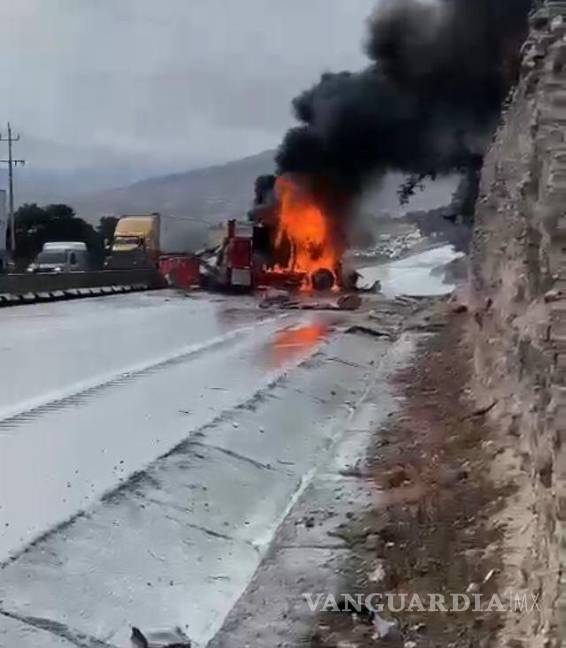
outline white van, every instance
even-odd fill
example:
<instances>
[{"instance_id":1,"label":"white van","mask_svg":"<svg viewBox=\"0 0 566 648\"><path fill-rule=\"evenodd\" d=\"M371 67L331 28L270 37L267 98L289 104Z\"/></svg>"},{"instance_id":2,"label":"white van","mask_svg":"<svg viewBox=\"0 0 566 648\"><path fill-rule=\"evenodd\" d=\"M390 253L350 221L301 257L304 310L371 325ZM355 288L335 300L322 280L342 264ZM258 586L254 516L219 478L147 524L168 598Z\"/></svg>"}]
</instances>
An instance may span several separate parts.
<instances>
[{"instance_id":1,"label":"white van","mask_svg":"<svg viewBox=\"0 0 566 648\"><path fill-rule=\"evenodd\" d=\"M86 271L90 269L90 256L85 242L50 242L44 244L42 250L38 255L32 264L28 267L27 271L34 273L56 273Z\"/></svg>"}]
</instances>

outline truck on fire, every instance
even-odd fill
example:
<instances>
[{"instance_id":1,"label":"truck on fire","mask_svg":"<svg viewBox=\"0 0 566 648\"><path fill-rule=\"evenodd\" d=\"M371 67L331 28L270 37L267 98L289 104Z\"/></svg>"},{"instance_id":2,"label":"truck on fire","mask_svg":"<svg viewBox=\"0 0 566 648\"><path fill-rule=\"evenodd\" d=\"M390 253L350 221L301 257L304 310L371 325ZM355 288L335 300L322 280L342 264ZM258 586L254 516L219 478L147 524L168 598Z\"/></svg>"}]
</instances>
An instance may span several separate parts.
<instances>
[{"instance_id":1,"label":"truck on fire","mask_svg":"<svg viewBox=\"0 0 566 648\"><path fill-rule=\"evenodd\" d=\"M344 277L342 262L345 244L337 219L332 219L325 210L325 203L319 199L312 187L301 176L288 174L283 176L266 175L257 178L255 200L246 222L229 221L226 235L215 264L209 272L215 285L222 288L250 288L266 286L294 289L324 291L337 290L343 285Z\"/></svg>"}]
</instances>

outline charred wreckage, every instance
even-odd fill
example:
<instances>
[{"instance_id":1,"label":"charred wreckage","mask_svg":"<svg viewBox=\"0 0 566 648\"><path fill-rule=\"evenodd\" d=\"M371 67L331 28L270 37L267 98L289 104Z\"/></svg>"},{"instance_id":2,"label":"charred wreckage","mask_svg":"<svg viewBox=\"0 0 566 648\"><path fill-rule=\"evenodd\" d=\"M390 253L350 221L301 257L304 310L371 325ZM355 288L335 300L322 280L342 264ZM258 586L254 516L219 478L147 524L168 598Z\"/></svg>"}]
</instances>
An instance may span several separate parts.
<instances>
[{"instance_id":1,"label":"charred wreckage","mask_svg":"<svg viewBox=\"0 0 566 648\"><path fill-rule=\"evenodd\" d=\"M293 100L293 109L299 124L286 134L276 156L276 174L261 176L256 181L254 206L245 223L231 221L221 250L208 274L210 281L235 288L278 284L304 290L334 290L351 285L351 275L343 270L343 259L358 202L367 188L389 171L401 172L407 178L399 190L400 200L407 200L427 178L456 173L464 178L465 195L457 218L471 226L482 161L499 121L502 107L518 76L521 46L527 33L529 12L536 3L531 0L439 0L430 3L417 0L382 0L369 20L365 48L370 64L359 72L325 73L318 83Z\"/></svg>"}]
</instances>

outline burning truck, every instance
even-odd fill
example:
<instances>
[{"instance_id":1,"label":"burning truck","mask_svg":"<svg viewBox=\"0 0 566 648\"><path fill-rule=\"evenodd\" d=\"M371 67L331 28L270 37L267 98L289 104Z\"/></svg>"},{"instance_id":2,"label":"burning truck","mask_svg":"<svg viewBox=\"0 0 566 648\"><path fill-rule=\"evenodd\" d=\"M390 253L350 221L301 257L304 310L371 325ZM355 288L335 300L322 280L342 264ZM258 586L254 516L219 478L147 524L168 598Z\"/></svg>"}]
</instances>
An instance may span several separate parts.
<instances>
[{"instance_id":1,"label":"burning truck","mask_svg":"<svg viewBox=\"0 0 566 648\"><path fill-rule=\"evenodd\" d=\"M399 191L401 200L409 199L424 179L459 173L467 178L461 221L472 224L483 159L499 121L502 106L517 77L520 65L520 47L527 34L529 10L536 0L381 0L369 20L365 48L369 63L357 72L324 73L318 82L298 95L291 103L297 122L285 135L276 155L276 174L257 179L255 203L245 222L230 221L221 248L200 255L203 283L212 287L250 289L263 285L308 290L339 290L352 281L342 267L348 232L359 199L370 185L390 171L402 174L405 179Z\"/></svg>"},{"instance_id":2,"label":"burning truck","mask_svg":"<svg viewBox=\"0 0 566 648\"><path fill-rule=\"evenodd\" d=\"M340 226L340 220L334 217L324 199L320 188L313 185L311 178L297 174L284 174L279 176L269 175L259 177L256 182L254 206L250 211L246 222L229 221L227 229L227 234L219 251L212 263L205 264L207 275L219 287L251 289L263 286L272 286L301 291L336 291L344 287L343 256L346 249L346 237Z\"/></svg>"},{"instance_id":3,"label":"burning truck","mask_svg":"<svg viewBox=\"0 0 566 648\"><path fill-rule=\"evenodd\" d=\"M471 225L479 187L480 169L500 117L502 105L517 77L520 65L520 48L527 34L529 12L535 0L381 0L369 20L365 48L369 64L357 72L324 73L318 82L298 95L291 103L297 122L285 135L276 155L277 176L261 176L256 183L256 202L249 216L247 241L230 232L223 247L221 284L235 286L244 279L248 286L276 284L303 290L322 288L340 289L347 274L341 268L355 204L369 186L388 172L402 173L406 180L400 188L400 199L408 199L425 179L450 174L462 174L468 179L462 219Z\"/></svg>"}]
</instances>

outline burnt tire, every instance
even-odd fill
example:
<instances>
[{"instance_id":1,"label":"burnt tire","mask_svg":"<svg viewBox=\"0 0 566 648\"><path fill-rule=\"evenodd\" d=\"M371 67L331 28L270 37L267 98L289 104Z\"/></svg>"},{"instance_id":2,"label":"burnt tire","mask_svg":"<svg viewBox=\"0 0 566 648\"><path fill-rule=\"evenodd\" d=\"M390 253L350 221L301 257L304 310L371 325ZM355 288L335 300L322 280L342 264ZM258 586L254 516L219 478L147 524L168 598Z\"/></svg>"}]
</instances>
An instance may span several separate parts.
<instances>
[{"instance_id":1,"label":"burnt tire","mask_svg":"<svg viewBox=\"0 0 566 648\"><path fill-rule=\"evenodd\" d=\"M322 268L312 273L311 278L311 283L314 290L320 291L324 291L331 290L334 286L335 282L335 278L333 273L329 269Z\"/></svg>"}]
</instances>

